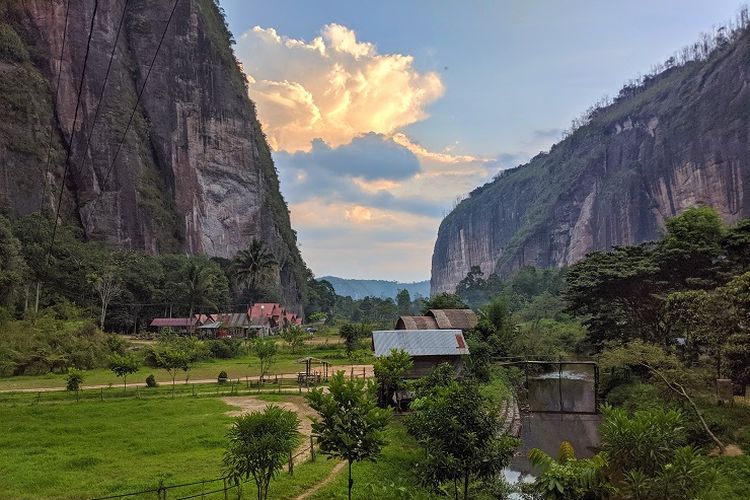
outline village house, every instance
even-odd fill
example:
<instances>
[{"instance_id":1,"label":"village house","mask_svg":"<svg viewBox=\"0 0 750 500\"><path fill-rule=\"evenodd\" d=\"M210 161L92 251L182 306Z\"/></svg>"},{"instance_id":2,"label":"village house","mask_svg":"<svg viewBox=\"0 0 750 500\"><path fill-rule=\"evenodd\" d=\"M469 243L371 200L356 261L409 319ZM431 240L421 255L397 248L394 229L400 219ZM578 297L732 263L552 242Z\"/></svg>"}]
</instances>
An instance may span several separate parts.
<instances>
[{"instance_id":1,"label":"village house","mask_svg":"<svg viewBox=\"0 0 750 500\"><path fill-rule=\"evenodd\" d=\"M453 366L457 374L461 374L464 366L463 357L470 354L461 329L402 330L389 330L373 331L372 341L376 356L386 356L390 354L392 349L403 350L411 356L413 362L413 366L406 375L407 378L417 378L427 375L433 368L442 363L447 363Z\"/></svg>"},{"instance_id":2,"label":"village house","mask_svg":"<svg viewBox=\"0 0 750 500\"><path fill-rule=\"evenodd\" d=\"M244 312L236 313L196 314L191 318L156 318L149 324L152 328L162 331L169 329L181 334L192 332L203 338L242 338L263 337L271 335L290 325L302 325L302 318L296 314L288 311L280 304L276 303L255 303Z\"/></svg>"},{"instance_id":3,"label":"village house","mask_svg":"<svg viewBox=\"0 0 750 500\"><path fill-rule=\"evenodd\" d=\"M475 327L477 323L477 317L475 312L470 309L430 309L425 316L400 316L397 321L395 327L396 330L432 330L455 329L464 331L469 330Z\"/></svg>"}]
</instances>

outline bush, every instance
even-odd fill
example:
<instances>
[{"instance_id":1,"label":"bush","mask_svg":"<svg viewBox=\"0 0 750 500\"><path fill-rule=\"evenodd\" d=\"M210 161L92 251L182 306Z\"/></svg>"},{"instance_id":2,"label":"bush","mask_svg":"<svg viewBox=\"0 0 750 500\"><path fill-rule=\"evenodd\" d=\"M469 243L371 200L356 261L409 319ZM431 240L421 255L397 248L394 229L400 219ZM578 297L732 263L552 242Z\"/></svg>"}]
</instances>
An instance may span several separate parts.
<instances>
[{"instance_id":1,"label":"bush","mask_svg":"<svg viewBox=\"0 0 750 500\"><path fill-rule=\"evenodd\" d=\"M158 382L157 384L154 374L150 374L146 379L145 381L148 388L154 388L158 386Z\"/></svg>"},{"instance_id":2,"label":"bush","mask_svg":"<svg viewBox=\"0 0 750 500\"><path fill-rule=\"evenodd\" d=\"M28 60L29 56L28 52L20 38L16 32L11 27L4 23L0 23L0 60L9 60L17 62L23 62Z\"/></svg>"},{"instance_id":3,"label":"bush","mask_svg":"<svg viewBox=\"0 0 750 500\"><path fill-rule=\"evenodd\" d=\"M210 340L206 342L210 356L214 358L227 359L241 355L243 350L240 342L227 339L221 339L217 340Z\"/></svg>"},{"instance_id":4,"label":"bush","mask_svg":"<svg viewBox=\"0 0 750 500\"><path fill-rule=\"evenodd\" d=\"M218 383L220 384L224 384L227 382L228 378L227 372L225 371L221 371L218 376Z\"/></svg>"}]
</instances>

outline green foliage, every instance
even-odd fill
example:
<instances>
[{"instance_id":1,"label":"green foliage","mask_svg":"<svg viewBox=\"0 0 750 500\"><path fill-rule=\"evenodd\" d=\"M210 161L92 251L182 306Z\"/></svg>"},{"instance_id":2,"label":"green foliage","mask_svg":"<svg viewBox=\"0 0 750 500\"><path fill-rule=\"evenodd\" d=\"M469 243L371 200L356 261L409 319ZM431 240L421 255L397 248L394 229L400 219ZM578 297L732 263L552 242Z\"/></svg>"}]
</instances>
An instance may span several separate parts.
<instances>
[{"instance_id":1,"label":"green foliage","mask_svg":"<svg viewBox=\"0 0 750 500\"><path fill-rule=\"evenodd\" d=\"M269 286L276 286L276 283L267 283L268 280L272 280L272 271L276 268L277 263L272 253L268 251L262 241L253 238L248 248L239 251L235 256L230 266L230 271L233 277L239 285L244 285L249 287L252 302L257 301L261 294L258 289L259 286L265 288Z\"/></svg>"},{"instance_id":2,"label":"green foliage","mask_svg":"<svg viewBox=\"0 0 750 500\"><path fill-rule=\"evenodd\" d=\"M69 372L67 379L66 389L71 392L78 392L83 382L83 375L80 371L72 368Z\"/></svg>"},{"instance_id":3,"label":"green foliage","mask_svg":"<svg viewBox=\"0 0 750 500\"><path fill-rule=\"evenodd\" d=\"M0 306L12 306L18 297L21 290L21 286L25 284L25 277L28 271L26 264L21 255L21 245L18 239L13 235L10 221L4 217L0 215Z\"/></svg>"},{"instance_id":4,"label":"green foliage","mask_svg":"<svg viewBox=\"0 0 750 500\"><path fill-rule=\"evenodd\" d=\"M399 411L401 410L401 400L402 392L407 388L405 377L414 364L411 357L406 351L394 349L386 356L381 356L377 357L374 363L374 371L375 377L378 382L378 399L381 406L386 406L394 395L396 399L396 405Z\"/></svg>"},{"instance_id":5,"label":"green foliage","mask_svg":"<svg viewBox=\"0 0 750 500\"><path fill-rule=\"evenodd\" d=\"M410 314L412 301L408 289L402 289L397 293L396 298L396 302L398 309L399 315L406 315Z\"/></svg>"},{"instance_id":6,"label":"green foliage","mask_svg":"<svg viewBox=\"0 0 750 500\"><path fill-rule=\"evenodd\" d=\"M132 353L124 354L114 353L109 356L109 365L112 372L118 377L123 377L124 386L125 390L127 386L127 376L137 372L140 367L141 361L136 354Z\"/></svg>"},{"instance_id":7,"label":"green foliage","mask_svg":"<svg viewBox=\"0 0 750 500\"><path fill-rule=\"evenodd\" d=\"M224 339L216 339L204 341L207 347L209 355L214 358L221 359L229 359L237 357L245 353L241 341L226 338Z\"/></svg>"},{"instance_id":8,"label":"green foliage","mask_svg":"<svg viewBox=\"0 0 750 500\"><path fill-rule=\"evenodd\" d=\"M12 27L7 24L0 22L0 60L15 62L19 63L27 61L29 58L29 53L18 34L14 31Z\"/></svg>"},{"instance_id":9,"label":"green foliage","mask_svg":"<svg viewBox=\"0 0 750 500\"><path fill-rule=\"evenodd\" d=\"M367 325L360 323L344 323L339 329L339 334L345 345L347 356L351 356L352 352L356 349L360 340L361 339L371 335L371 330Z\"/></svg>"},{"instance_id":10,"label":"green foliage","mask_svg":"<svg viewBox=\"0 0 750 500\"><path fill-rule=\"evenodd\" d=\"M256 339L252 346L252 352L260 359L260 377L262 380L267 373L278 351L278 350L275 340L271 339Z\"/></svg>"},{"instance_id":11,"label":"green foliage","mask_svg":"<svg viewBox=\"0 0 750 500\"><path fill-rule=\"evenodd\" d=\"M267 500L270 480L282 469L292 452L301 441L299 429L300 421L295 412L274 405L268 405L263 412L253 412L235 418L228 436L229 443L223 460L225 471L238 485L252 476L257 486L258 500Z\"/></svg>"},{"instance_id":12,"label":"green foliage","mask_svg":"<svg viewBox=\"0 0 750 500\"><path fill-rule=\"evenodd\" d=\"M337 295L331 283L325 280L317 280L311 275L306 284L307 291L306 296L305 314L310 322L318 322L323 321L334 311Z\"/></svg>"},{"instance_id":13,"label":"green foliage","mask_svg":"<svg viewBox=\"0 0 750 500\"><path fill-rule=\"evenodd\" d=\"M289 325L280 331L280 336L287 344L291 349L292 353L293 353L304 344L304 341L307 336L306 332L298 325Z\"/></svg>"},{"instance_id":14,"label":"green foliage","mask_svg":"<svg viewBox=\"0 0 750 500\"><path fill-rule=\"evenodd\" d=\"M533 483L532 490L543 499L556 500L592 499L606 497L613 489L608 481L605 473L608 466L607 453L600 453L589 459L577 459L572 445L564 440L560 445L558 456L556 460L541 450L536 448L529 451L529 461L541 472Z\"/></svg>"},{"instance_id":15,"label":"green foliage","mask_svg":"<svg viewBox=\"0 0 750 500\"><path fill-rule=\"evenodd\" d=\"M424 449L424 459L419 468L422 482L437 488L442 483L462 481L464 498L468 498L470 481L492 479L509 462L518 443L517 439L498 435L497 431L501 426L499 416L482 395L477 384L471 381L445 383L439 376L432 381L440 381L441 385L436 385L423 396L415 399L410 406L412 411L405 421L408 432L417 439Z\"/></svg>"},{"instance_id":16,"label":"green foliage","mask_svg":"<svg viewBox=\"0 0 750 500\"><path fill-rule=\"evenodd\" d=\"M150 347L146 355L146 359L147 363L154 367L161 368L168 372L172 379L173 393L174 389L176 376L179 371L185 372L186 376L197 361L206 357L207 350L204 342L192 337L172 337L161 340L154 345Z\"/></svg>"},{"instance_id":17,"label":"green foliage","mask_svg":"<svg viewBox=\"0 0 750 500\"><path fill-rule=\"evenodd\" d=\"M367 460L375 461L385 443L384 431L390 419L390 410L379 408L371 394L371 389L363 379L346 379L344 372L339 371L331 378L328 393L319 388L308 394L306 398L311 407L319 413L319 418L313 418L312 427L314 435L317 439L322 453L327 456L347 460L349 467L349 475L348 490L350 499L353 485L351 470L352 463Z\"/></svg>"},{"instance_id":18,"label":"green foliage","mask_svg":"<svg viewBox=\"0 0 750 500\"><path fill-rule=\"evenodd\" d=\"M422 314L426 314L430 309L465 309L468 307L457 294L443 292L432 296L426 300L423 306Z\"/></svg>"}]
</instances>

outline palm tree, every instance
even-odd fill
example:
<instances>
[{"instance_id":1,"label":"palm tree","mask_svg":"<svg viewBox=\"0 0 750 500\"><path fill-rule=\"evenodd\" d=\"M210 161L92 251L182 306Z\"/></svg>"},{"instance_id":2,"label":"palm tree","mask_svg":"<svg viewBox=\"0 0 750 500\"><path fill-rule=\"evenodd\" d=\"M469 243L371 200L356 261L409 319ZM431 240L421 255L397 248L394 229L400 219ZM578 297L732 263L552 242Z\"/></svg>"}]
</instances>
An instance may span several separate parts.
<instances>
[{"instance_id":1,"label":"palm tree","mask_svg":"<svg viewBox=\"0 0 750 500\"><path fill-rule=\"evenodd\" d=\"M277 265L277 263L272 253L268 251L260 240L253 238L248 248L240 251L236 255L232 263L230 268L233 275L238 284L244 283L249 285L254 294L256 290L256 285L260 277Z\"/></svg>"},{"instance_id":2,"label":"palm tree","mask_svg":"<svg viewBox=\"0 0 750 500\"><path fill-rule=\"evenodd\" d=\"M210 272L209 266L201 265L191 260L185 268L183 281L180 283L184 299L189 305L189 320L192 320L194 313L194 308L203 306L216 307L209 297L214 294L214 277ZM190 327L191 331L193 327L191 323Z\"/></svg>"}]
</instances>

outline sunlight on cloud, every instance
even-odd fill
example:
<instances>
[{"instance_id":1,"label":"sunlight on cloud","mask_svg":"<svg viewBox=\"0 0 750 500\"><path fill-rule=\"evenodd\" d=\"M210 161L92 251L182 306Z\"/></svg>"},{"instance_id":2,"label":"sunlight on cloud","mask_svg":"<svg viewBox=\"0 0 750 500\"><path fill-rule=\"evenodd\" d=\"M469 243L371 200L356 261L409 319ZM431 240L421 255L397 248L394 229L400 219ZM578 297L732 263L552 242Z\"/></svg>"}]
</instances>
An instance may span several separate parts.
<instances>
[{"instance_id":1,"label":"sunlight on cloud","mask_svg":"<svg viewBox=\"0 0 750 500\"><path fill-rule=\"evenodd\" d=\"M249 94L258 106L259 115L272 148L285 151L310 150L313 139L319 138L332 147L348 143L355 137L368 132L391 134L399 128L427 117L426 107L442 95L445 87L435 72L420 73L413 66L413 57L400 54L379 54L374 44L358 41L353 30L339 24L330 24L323 27L321 34L310 42L279 36L274 29L256 27L241 36L235 49L248 76Z\"/></svg>"}]
</instances>

